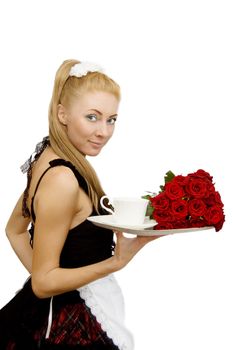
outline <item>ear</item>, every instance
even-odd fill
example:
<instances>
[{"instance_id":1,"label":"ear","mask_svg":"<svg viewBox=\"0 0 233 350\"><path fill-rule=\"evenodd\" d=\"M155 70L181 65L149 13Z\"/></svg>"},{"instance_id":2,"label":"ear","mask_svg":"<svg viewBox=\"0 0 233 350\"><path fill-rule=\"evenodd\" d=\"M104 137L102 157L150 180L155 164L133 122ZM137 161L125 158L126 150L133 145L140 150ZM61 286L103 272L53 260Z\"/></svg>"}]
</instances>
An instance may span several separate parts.
<instances>
[{"instance_id":1,"label":"ear","mask_svg":"<svg viewBox=\"0 0 233 350\"><path fill-rule=\"evenodd\" d=\"M57 109L57 113L58 119L62 125L67 125L67 113L65 107L61 104L59 104Z\"/></svg>"}]
</instances>

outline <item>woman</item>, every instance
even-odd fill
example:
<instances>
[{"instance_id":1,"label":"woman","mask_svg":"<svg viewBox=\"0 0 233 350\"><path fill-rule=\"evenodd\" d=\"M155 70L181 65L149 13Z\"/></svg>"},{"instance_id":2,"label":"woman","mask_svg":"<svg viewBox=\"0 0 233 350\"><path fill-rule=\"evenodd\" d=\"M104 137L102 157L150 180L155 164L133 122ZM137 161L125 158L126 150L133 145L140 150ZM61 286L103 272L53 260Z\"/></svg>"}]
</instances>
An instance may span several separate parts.
<instances>
[{"instance_id":1,"label":"woman","mask_svg":"<svg viewBox=\"0 0 233 350\"><path fill-rule=\"evenodd\" d=\"M19 199L6 226L6 233L15 252L31 276L20 291L16 295L0 312L0 348L9 350L22 349L112 349L129 350L133 349L133 341L130 333L124 325L124 315L122 293L112 273L123 268L144 245L155 238L139 237L128 239L120 232L116 232L117 241L115 246L112 231L97 227L86 219L89 215L107 214L99 206L99 202L104 193L95 171L84 156L97 156L111 137L114 131L120 97L120 88L114 81L102 72L101 68L93 64L71 60L66 60L57 71L49 113L49 135L37 147L35 156L25 163L22 170L27 172L28 178L27 187Z\"/></svg>"}]
</instances>

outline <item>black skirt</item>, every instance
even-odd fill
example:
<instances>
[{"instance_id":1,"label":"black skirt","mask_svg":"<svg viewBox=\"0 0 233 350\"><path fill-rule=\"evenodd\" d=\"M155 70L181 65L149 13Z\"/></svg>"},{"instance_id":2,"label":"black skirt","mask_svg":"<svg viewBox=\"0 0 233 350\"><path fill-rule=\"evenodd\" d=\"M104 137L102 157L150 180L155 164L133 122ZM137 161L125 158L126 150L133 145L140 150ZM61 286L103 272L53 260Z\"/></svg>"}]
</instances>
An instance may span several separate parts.
<instances>
[{"instance_id":1,"label":"black skirt","mask_svg":"<svg viewBox=\"0 0 233 350\"><path fill-rule=\"evenodd\" d=\"M0 350L34 350L38 349L45 350L81 349L85 350L118 350L118 348L102 329L95 317L80 296L78 291L68 292L53 298L53 314L51 328L48 338L46 340L46 332L48 325L48 318L51 298L41 299L37 298L32 290L31 283L31 279L29 279L13 299L0 310Z\"/></svg>"}]
</instances>

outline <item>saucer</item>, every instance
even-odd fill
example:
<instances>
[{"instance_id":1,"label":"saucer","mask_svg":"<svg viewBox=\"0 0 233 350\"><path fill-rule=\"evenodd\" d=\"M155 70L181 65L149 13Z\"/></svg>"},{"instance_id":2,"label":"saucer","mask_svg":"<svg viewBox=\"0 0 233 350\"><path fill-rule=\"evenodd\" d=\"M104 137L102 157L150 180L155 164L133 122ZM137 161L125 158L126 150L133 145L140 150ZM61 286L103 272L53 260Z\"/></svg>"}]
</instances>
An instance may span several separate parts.
<instances>
[{"instance_id":1,"label":"saucer","mask_svg":"<svg viewBox=\"0 0 233 350\"><path fill-rule=\"evenodd\" d=\"M91 222L97 226L101 227L115 231L120 231L131 234L141 236L163 236L180 233L197 232L205 230L215 229L211 226L209 226L198 228L185 228L171 229L155 230L152 228L156 225L156 221L148 219L150 218L146 216L144 223L141 225L122 225L113 221L112 215L101 215L97 216L91 216L86 219Z\"/></svg>"},{"instance_id":2,"label":"saucer","mask_svg":"<svg viewBox=\"0 0 233 350\"><path fill-rule=\"evenodd\" d=\"M152 220L147 217L145 219L143 224L138 224L134 225L128 224L122 224L119 222L115 222L113 216L114 215L100 215L96 216L91 216L86 219L97 225L97 226L106 227L106 225L110 226L113 229L125 228L138 230L142 230L148 228L152 228L156 225L156 221L154 220Z\"/></svg>"}]
</instances>

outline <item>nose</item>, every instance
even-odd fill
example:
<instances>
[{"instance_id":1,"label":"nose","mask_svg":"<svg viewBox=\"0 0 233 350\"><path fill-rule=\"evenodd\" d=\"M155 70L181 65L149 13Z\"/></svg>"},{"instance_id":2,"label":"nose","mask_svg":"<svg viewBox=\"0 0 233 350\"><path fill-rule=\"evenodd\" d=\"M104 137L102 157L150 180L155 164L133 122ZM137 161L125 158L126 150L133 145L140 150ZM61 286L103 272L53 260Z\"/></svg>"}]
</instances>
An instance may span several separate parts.
<instances>
[{"instance_id":1,"label":"nose","mask_svg":"<svg viewBox=\"0 0 233 350\"><path fill-rule=\"evenodd\" d=\"M105 123L107 122L102 122L98 124L98 127L96 131L96 136L100 136L104 138L104 137L108 137L110 135L110 131L107 124Z\"/></svg>"}]
</instances>

